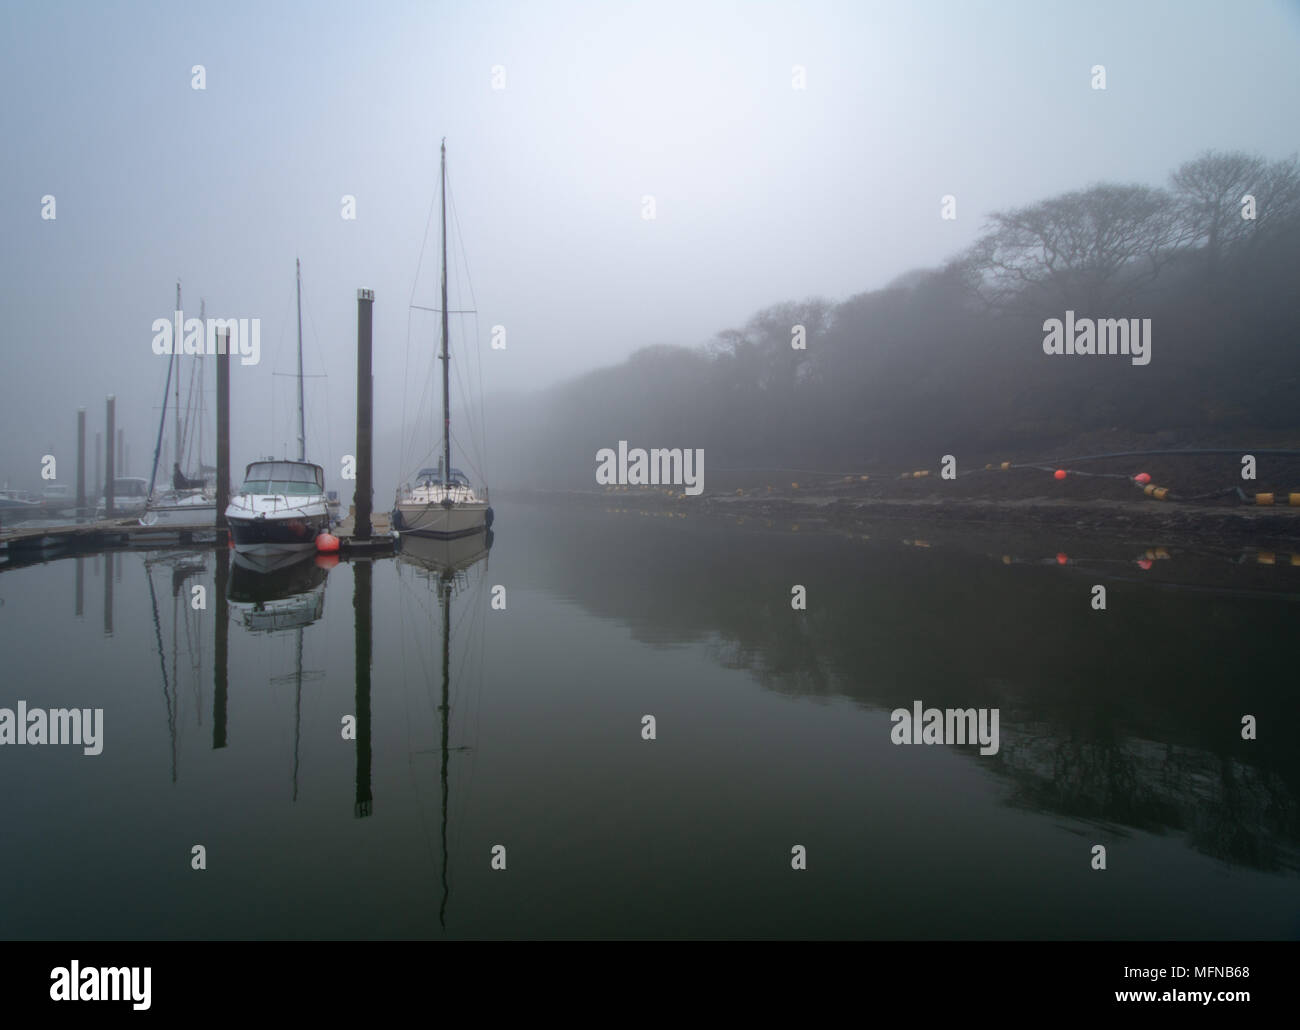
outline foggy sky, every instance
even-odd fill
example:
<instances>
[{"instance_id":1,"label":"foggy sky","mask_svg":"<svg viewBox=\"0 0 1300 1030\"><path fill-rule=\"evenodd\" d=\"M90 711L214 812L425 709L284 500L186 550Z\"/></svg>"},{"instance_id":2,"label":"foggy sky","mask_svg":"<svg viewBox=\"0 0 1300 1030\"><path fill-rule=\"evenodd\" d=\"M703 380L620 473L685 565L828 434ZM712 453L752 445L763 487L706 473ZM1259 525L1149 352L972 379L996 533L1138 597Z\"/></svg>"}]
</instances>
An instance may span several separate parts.
<instances>
[{"instance_id":1,"label":"foggy sky","mask_svg":"<svg viewBox=\"0 0 1300 1030\"><path fill-rule=\"evenodd\" d=\"M232 365L234 481L254 456L294 452L294 381L294 342L294 258L303 259L305 356L307 384L308 451L349 503L338 460L354 448L356 289L375 290L376 504L384 509L403 473L391 445L436 349L437 319L416 315L408 375L408 307L436 183L439 138L447 137L451 180L477 303L485 386L490 394L533 389L616 361L648 343L698 344L773 302L816 294L836 300L944 260L974 240L988 213L1103 180L1163 185L1174 166L1211 146L1280 158L1300 149L1300 10L1295 3L724 3L170 3L9 3L0 15L4 102L3 399L0 414L0 482L37 490L40 455L57 454L61 482L73 483L75 408L87 406L89 435L103 426L103 396L114 392L137 474L147 475L166 365L150 348L152 320L170 315L179 277L186 314L262 319L261 365ZM435 217L415 302L436 304ZM506 351L486 350L488 330L499 323L509 332ZM939 219L942 195L957 196L958 220ZM1105 64L1108 90L1090 90L1090 68ZM43 195L57 197L57 221L40 218ZM357 220L340 218L342 195L356 196ZM807 90L791 89L792 65L806 67ZM206 90L190 88L194 64L206 66ZM657 219L642 219L642 195L655 196ZM505 68L505 89L491 88L496 65Z\"/></svg>"}]
</instances>

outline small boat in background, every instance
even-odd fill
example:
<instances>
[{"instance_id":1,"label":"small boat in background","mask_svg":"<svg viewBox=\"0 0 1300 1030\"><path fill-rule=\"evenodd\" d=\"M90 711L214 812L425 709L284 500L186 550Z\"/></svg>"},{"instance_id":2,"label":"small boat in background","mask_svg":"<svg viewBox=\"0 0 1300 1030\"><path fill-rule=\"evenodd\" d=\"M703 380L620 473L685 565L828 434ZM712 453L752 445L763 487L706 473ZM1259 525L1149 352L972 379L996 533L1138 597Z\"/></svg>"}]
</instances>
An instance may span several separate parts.
<instances>
[{"instance_id":1,"label":"small boat in background","mask_svg":"<svg viewBox=\"0 0 1300 1030\"><path fill-rule=\"evenodd\" d=\"M114 477L113 482L113 517L139 515L145 511L149 495L149 481L141 477ZM100 497L97 509L97 517L107 517L107 494Z\"/></svg>"},{"instance_id":2,"label":"small boat in background","mask_svg":"<svg viewBox=\"0 0 1300 1030\"><path fill-rule=\"evenodd\" d=\"M190 404L183 421L180 400L180 351L178 346L173 352L164 387L162 408L147 495L148 499L139 521L141 526L162 531L175 530L216 529L216 495L215 482L210 483L204 478L202 426L203 364L200 356L191 363L190 398L199 397L198 402ZM174 410L175 426L172 452L175 458L169 487L159 487L158 477L173 371L176 381ZM197 414L200 476L192 479L183 474L181 466L192 438L190 432L191 416ZM181 287L178 281L176 292L176 310L181 311ZM200 322L204 322L204 309L201 302Z\"/></svg>"}]
</instances>

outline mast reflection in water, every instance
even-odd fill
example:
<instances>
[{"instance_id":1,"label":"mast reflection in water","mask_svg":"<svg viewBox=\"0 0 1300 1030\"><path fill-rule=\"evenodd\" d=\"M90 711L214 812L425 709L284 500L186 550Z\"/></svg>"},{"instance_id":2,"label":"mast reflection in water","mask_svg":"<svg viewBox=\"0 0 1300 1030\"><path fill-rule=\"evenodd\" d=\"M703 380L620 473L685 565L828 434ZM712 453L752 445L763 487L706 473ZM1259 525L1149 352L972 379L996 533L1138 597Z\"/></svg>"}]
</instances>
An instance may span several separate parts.
<instances>
[{"instance_id":1,"label":"mast reflection in water","mask_svg":"<svg viewBox=\"0 0 1300 1030\"><path fill-rule=\"evenodd\" d=\"M444 931L450 890L447 834L448 820L450 738L451 707L450 702L451 661L450 650L453 598L459 595L474 594L475 598L467 600L470 610L481 616L483 605L478 603L488 564L487 560L493 541L493 531L487 530L453 539L426 538L405 534L400 538L399 563L412 568L421 585L435 593L440 611L441 631L441 701L438 707L440 718L440 744L439 748L441 793L440 830L441 879L442 895L439 910L439 921Z\"/></svg>"}]
</instances>

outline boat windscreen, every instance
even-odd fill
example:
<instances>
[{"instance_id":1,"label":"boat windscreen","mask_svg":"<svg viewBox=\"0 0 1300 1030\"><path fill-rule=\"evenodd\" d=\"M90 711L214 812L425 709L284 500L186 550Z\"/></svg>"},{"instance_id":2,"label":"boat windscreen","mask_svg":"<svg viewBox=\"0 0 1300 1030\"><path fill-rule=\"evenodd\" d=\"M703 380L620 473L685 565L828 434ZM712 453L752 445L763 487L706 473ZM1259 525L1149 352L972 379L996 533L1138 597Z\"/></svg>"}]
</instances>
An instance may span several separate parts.
<instances>
[{"instance_id":1,"label":"boat windscreen","mask_svg":"<svg viewBox=\"0 0 1300 1030\"><path fill-rule=\"evenodd\" d=\"M319 466L292 462L254 462L248 468L242 492L253 494L310 495L323 493L323 470Z\"/></svg>"},{"instance_id":2,"label":"boat windscreen","mask_svg":"<svg viewBox=\"0 0 1300 1030\"><path fill-rule=\"evenodd\" d=\"M416 478L417 483L421 485L441 485L443 481L441 467L421 469ZM453 468L451 474L451 485L468 487L470 483L466 476L461 470Z\"/></svg>"}]
</instances>

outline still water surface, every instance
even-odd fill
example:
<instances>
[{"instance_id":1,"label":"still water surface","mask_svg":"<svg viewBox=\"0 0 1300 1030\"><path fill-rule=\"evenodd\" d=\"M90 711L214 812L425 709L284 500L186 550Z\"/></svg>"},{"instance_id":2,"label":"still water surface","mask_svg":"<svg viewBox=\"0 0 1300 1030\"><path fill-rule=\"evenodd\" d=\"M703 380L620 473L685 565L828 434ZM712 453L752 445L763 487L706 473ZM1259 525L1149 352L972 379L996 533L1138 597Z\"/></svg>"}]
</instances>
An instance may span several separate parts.
<instances>
[{"instance_id":1,"label":"still water surface","mask_svg":"<svg viewBox=\"0 0 1300 1030\"><path fill-rule=\"evenodd\" d=\"M221 571L214 551L118 552L0 574L1 706L104 708L104 752L88 758L76 747L1 746L0 936L7 938L782 937L977 938L1300 938L1300 763L1292 736L1300 724L1294 668L1300 568L1235 563L1229 555L1176 552L1138 567L1145 547L1029 538L909 540L888 524L868 538L627 513L501 505L491 552L450 579L411 559L297 568L266 580ZM891 709L924 706L999 708L1000 749L891 744ZM1091 584L1108 584L1108 610L1091 610ZM1259 740L1241 741L1242 715L1258 718ZM791 610L792 585L807 587L808 611ZM1107 847L1107 870L1091 869L1093 844ZM450 608L444 713L443 611ZM807 848L807 871L790 869L794 845ZM642 740L643 715L655 715L658 739ZM207 869L191 869L193 845L206 847ZM493 846L506 847L506 870L491 868ZM343 717L356 716L358 739L343 739ZM191 607L194 586L206 587L207 609ZM505 611L491 608L495 585L505 586Z\"/></svg>"}]
</instances>

